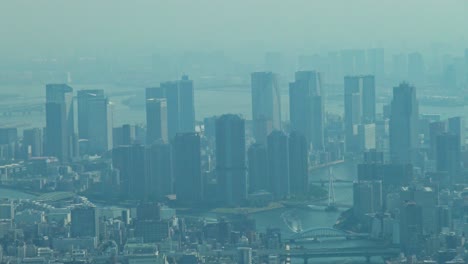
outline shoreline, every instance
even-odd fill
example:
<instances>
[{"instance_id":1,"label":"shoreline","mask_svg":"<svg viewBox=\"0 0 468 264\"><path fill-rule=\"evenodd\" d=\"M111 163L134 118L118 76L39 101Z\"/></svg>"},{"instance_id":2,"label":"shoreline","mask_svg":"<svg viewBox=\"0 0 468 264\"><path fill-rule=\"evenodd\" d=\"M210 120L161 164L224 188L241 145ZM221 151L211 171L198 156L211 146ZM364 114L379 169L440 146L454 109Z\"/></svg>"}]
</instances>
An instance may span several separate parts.
<instances>
[{"instance_id":1,"label":"shoreline","mask_svg":"<svg viewBox=\"0 0 468 264\"><path fill-rule=\"evenodd\" d=\"M0 189L2 189L14 191L19 192L30 195L37 197L43 194L47 192L37 192L26 189L20 187L8 185L0 184Z\"/></svg>"}]
</instances>

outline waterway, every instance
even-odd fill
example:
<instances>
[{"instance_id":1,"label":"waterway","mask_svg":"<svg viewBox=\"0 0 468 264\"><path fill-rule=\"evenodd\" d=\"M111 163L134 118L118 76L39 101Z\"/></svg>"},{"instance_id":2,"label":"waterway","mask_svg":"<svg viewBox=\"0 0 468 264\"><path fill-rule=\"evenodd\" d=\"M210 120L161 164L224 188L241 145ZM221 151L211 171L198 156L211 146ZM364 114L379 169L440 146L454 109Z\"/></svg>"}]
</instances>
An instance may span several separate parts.
<instances>
[{"instance_id":1,"label":"waterway","mask_svg":"<svg viewBox=\"0 0 468 264\"><path fill-rule=\"evenodd\" d=\"M260 231L264 231L268 228L280 228L282 233L282 237L286 239L295 234L282 217L285 213L294 215L294 220L300 222L302 230L321 227L332 227L339 216L340 212L325 212L323 208L309 209L282 208L273 210L255 213L250 216L256 220L257 228ZM330 241L324 241L317 243L305 245L308 248L336 248L355 247L372 246L372 242L363 240L334 240ZM332 165L335 179L348 180L354 180L357 178L356 171L356 164L352 162L346 162ZM335 183L336 204L352 205L352 183ZM311 259L308 263L365 263L363 258L331 258L329 259ZM0 198L28 199L34 196L22 192L13 190L0 188ZM315 181L328 178L328 168L321 168L313 171L310 178L311 181ZM377 258L373 258L371 263L384 263ZM293 260L292 263L302 263L302 260ZM341 211L346 209L340 209Z\"/></svg>"},{"instance_id":2,"label":"waterway","mask_svg":"<svg viewBox=\"0 0 468 264\"><path fill-rule=\"evenodd\" d=\"M220 87L217 89L208 89L195 85L194 94L195 109L196 119L201 121L206 117L228 113L240 114L247 119L251 119L251 101L250 86L232 88ZM115 127L124 124L143 124L145 120L144 108L139 108L129 107L122 101L134 96L143 100L143 88L139 87L124 87L109 85L101 85L72 85L74 90L103 88L109 96L113 106L113 122ZM15 92L19 96L10 98L6 101L0 101L0 106L5 107L9 106L45 104L45 90L44 86L21 86L15 87ZM2 116L2 120L0 120L0 126L13 126L21 128L40 127L45 126L45 113L34 112L24 115ZM452 106L442 107L420 104L420 114L439 114L444 118L459 115L467 117L468 110L468 106ZM330 113L342 115L344 110L343 101L341 97L327 97L325 101L325 110ZM288 89L285 87L281 87L281 100L282 116L283 120L289 120L289 104ZM386 101L380 101L377 105L377 112L381 114L383 105L388 102L388 97ZM0 91L10 91L12 87L0 86Z\"/></svg>"}]
</instances>

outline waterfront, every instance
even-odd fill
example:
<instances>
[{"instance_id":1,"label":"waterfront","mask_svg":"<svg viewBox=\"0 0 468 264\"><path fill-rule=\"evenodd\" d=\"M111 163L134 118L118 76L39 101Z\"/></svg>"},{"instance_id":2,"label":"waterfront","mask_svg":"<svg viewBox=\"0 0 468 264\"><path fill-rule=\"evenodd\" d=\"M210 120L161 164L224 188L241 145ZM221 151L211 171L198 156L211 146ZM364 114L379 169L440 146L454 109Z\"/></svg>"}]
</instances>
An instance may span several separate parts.
<instances>
[{"instance_id":1,"label":"waterfront","mask_svg":"<svg viewBox=\"0 0 468 264\"><path fill-rule=\"evenodd\" d=\"M206 89L202 87L198 87L195 82L194 98L196 119L201 121L206 117L228 113L233 113L242 115L245 119L251 119L251 103L250 86L238 87L234 89L220 86L218 89ZM70 84L75 90L97 88L104 88L108 94L113 105L114 126L118 126L124 124L144 124L145 120L145 116L144 107L130 107L122 102L134 96L136 100L144 100L143 93L144 87L124 87L109 85L78 85ZM45 93L44 86L38 85L34 86L18 87L17 92L17 97L10 98L8 101L0 101L0 107L19 106L26 104L45 104ZM45 124L45 118L42 112L33 112L24 115L2 116L2 126L8 126L17 127L21 129L35 127L43 127ZM457 105L444 107L431 105L420 104L420 114L440 114L442 118L450 117L455 115L454 113L467 113L468 106L463 106ZM343 115L343 97L330 96L325 99L325 110L329 113ZM289 120L289 99L287 87L281 87L281 95L282 120ZM389 99L377 103L376 108L378 113L382 113L382 107ZM4 89L8 89L8 87L0 86L0 90ZM27 93L23 91L34 91Z\"/></svg>"},{"instance_id":2,"label":"waterfront","mask_svg":"<svg viewBox=\"0 0 468 264\"><path fill-rule=\"evenodd\" d=\"M288 226L281 216L285 213L292 213L297 219L304 230L311 228L326 227L333 227L342 210L335 212L325 212L322 208L312 209L280 208L251 214L250 217L255 218L258 231L264 231L268 228L280 228L284 239L291 237L294 233ZM370 246L374 244L370 241L360 240L335 240L331 241L323 241L319 243L305 245L308 248L336 248L353 247ZM353 162L346 162L333 165L333 169L334 177L338 179L347 180L351 181L356 179L356 164ZM352 183L348 182L335 184L336 202L340 204L352 205ZM0 188L0 198L27 199L33 198L34 196L23 192L9 189ZM356 258L336 259L323 259L317 260L311 259L308 263L364 263L363 258ZM311 172L310 181L315 181L328 178L328 168L320 168ZM302 260L293 260L293 263L302 263ZM373 263L382 263L376 258ZM210 217L216 217L216 215L210 215Z\"/></svg>"}]
</instances>

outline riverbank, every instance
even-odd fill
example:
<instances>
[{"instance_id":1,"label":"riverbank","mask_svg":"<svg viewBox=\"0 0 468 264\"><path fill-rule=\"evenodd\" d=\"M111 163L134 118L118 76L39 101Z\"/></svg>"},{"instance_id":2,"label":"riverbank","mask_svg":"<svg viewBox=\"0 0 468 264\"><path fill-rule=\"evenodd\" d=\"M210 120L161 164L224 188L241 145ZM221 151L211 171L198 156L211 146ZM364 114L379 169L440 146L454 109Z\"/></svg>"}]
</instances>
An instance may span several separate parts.
<instances>
[{"instance_id":1,"label":"riverbank","mask_svg":"<svg viewBox=\"0 0 468 264\"><path fill-rule=\"evenodd\" d=\"M259 207L247 207L227 208L216 208L210 211L211 213L222 214L230 215L245 214L251 214L268 211L282 208L285 206L280 202L273 202L268 205L269 206Z\"/></svg>"},{"instance_id":2,"label":"riverbank","mask_svg":"<svg viewBox=\"0 0 468 264\"><path fill-rule=\"evenodd\" d=\"M0 189L11 190L11 191L20 192L33 196L40 196L40 195L45 193L46 192L41 193L41 192L34 191L16 186L0 184Z\"/></svg>"}]
</instances>

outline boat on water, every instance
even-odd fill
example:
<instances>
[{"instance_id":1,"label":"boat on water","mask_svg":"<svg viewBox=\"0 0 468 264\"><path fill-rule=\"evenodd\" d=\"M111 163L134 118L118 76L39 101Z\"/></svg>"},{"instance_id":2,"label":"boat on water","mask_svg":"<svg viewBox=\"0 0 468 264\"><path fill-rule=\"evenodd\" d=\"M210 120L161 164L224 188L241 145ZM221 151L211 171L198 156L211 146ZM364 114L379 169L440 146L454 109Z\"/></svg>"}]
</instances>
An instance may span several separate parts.
<instances>
[{"instance_id":1,"label":"boat on water","mask_svg":"<svg viewBox=\"0 0 468 264\"><path fill-rule=\"evenodd\" d=\"M289 212L282 215L283 220L290 230L296 233L298 233L302 232L302 226L301 221L299 217L293 213Z\"/></svg>"}]
</instances>

